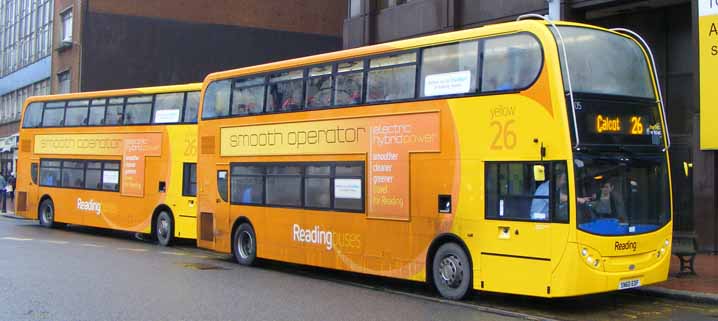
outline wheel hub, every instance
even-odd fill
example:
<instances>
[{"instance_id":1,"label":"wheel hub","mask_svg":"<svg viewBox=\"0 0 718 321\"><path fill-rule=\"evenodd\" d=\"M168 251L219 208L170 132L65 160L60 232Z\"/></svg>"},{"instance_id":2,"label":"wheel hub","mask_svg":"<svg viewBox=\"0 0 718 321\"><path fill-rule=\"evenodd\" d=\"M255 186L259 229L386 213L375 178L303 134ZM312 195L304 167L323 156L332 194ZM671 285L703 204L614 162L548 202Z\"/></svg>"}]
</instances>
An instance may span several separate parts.
<instances>
[{"instance_id":1,"label":"wheel hub","mask_svg":"<svg viewBox=\"0 0 718 321\"><path fill-rule=\"evenodd\" d=\"M242 231L239 236L238 239L238 248L240 256L244 259L249 257L252 250L253 242L252 236L247 232L246 231Z\"/></svg>"},{"instance_id":2,"label":"wheel hub","mask_svg":"<svg viewBox=\"0 0 718 321\"><path fill-rule=\"evenodd\" d=\"M452 288L457 288L461 283L463 279L463 266L459 258L454 255L448 255L442 259L439 266L441 278L443 283Z\"/></svg>"},{"instance_id":3,"label":"wheel hub","mask_svg":"<svg viewBox=\"0 0 718 321\"><path fill-rule=\"evenodd\" d=\"M47 222L51 222L53 218L53 215L52 210L50 207L46 207L43 212L43 217L46 223Z\"/></svg>"},{"instance_id":4,"label":"wheel hub","mask_svg":"<svg viewBox=\"0 0 718 321\"><path fill-rule=\"evenodd\" d=\"M169 232L169 224L166 219L162 218L161 220L160 218L160 223L158 229L159 234L162 239L166 238Z\"/></svg>"}]
</instances>

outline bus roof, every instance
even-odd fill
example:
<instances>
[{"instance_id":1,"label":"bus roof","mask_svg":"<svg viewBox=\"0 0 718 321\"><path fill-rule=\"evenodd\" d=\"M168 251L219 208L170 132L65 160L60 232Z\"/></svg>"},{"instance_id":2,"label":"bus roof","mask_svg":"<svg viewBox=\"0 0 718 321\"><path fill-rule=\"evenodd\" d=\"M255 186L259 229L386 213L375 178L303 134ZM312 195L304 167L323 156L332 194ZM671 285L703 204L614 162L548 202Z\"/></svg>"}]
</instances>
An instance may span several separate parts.
<instances>
[{"instance_id":1,"label":"bus roof","mask_svg":"<svg viewBox=\"0 0 718 321\"><path fill-rule=\"evenodd\" d=\"M191 83L187 84L171 85L149 87L131 88L111 90L61 94L38 96L34 96L27 98L24 104L25 105L36 102L62 100L77 99L88 99L100 97L107 97L133 95L145 95L163 93L194 91L198 91L202 88L202 83Z\"/></svg>"}]
</instances>

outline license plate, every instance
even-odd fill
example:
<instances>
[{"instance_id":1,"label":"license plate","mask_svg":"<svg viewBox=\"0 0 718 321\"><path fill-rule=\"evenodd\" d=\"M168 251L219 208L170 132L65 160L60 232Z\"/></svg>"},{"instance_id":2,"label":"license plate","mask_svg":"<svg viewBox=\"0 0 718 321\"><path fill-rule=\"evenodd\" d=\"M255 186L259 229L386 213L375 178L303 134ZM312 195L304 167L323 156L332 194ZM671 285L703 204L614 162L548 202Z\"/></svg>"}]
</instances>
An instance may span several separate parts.
<instances>
[{"instance_id":1,"label":"license plate","mask_svg":"<svg viewBox=\"0 0 718 321\"><path fill-rule=\"evenodd\" d=\"M640 284L640 279L632 279L628 280L624 280L619 282L618 290L619 289L620 290L638 287L642 284Z\"/></svg>"}]
</instances>

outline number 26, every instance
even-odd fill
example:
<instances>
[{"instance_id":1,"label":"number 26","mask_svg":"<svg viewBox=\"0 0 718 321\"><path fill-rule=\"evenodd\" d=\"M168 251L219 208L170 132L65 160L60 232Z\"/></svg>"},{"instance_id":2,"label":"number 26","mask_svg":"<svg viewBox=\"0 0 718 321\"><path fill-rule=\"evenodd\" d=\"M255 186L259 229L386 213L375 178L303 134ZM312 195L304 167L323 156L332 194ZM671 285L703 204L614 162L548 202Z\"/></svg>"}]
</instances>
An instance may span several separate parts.
<instances>
[{"instance_id":1,"label":"number 26","mask_svg":"<svg viewBox=\"0 0 718 321\"><path fill-rule=\"evenodd\" d=\"M498 121L494 121L490 123L490 126L497 129L496 134L494 138L490 147L493 150L513 149L516 145L517 141L517 137L515 132L508 128L516 121L512 120L508 120L503 124Z\"/></svg>"}]
</instances>

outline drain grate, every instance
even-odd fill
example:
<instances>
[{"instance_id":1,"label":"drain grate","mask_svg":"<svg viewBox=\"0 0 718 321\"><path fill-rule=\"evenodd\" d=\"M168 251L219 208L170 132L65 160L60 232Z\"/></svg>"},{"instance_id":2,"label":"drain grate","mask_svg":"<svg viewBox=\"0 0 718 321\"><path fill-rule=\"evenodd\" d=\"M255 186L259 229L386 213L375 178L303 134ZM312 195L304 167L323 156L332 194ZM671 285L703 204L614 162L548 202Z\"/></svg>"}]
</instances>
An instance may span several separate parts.
<instances>
[{"instance_id":1,"label":"drain grate","mask_svg":"<svg viewBox=\"0 0 718 321\"><path fill-rule=\"evenodd\" d=\"M181 263L183 267L198 270L227 270L229 269L220 266L203 263Z\"/></svg>"}]
</instances>

